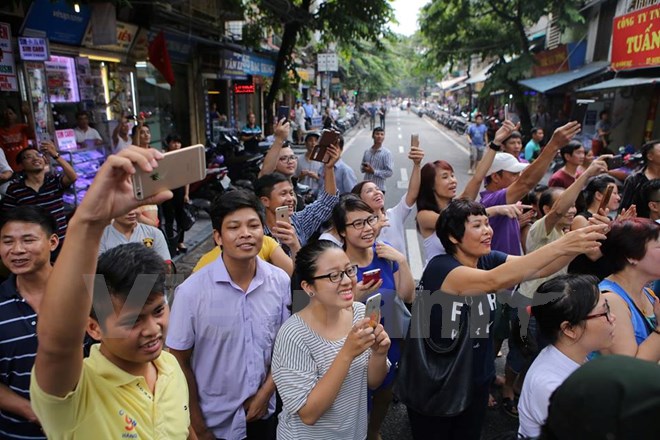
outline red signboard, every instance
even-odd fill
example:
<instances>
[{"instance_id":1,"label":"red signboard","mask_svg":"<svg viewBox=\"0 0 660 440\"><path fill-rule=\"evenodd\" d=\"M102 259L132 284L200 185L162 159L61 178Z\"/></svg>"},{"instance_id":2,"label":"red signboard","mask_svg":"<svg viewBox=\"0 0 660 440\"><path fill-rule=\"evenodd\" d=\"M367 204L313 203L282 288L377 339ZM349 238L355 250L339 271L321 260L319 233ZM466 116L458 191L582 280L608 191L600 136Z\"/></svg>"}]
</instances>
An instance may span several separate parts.
<instances>
[{"instance_id":1,"label":"red signboard","mask_svg":"<svg viewBox=\"0 0 660 440\"><path fill-rule=\"evenodd\" d=\"M614 18L612 38L612 69L621 70L645 67L660 66L660 3L634 12Z\"/></svg>"},{"instance_id":2,"label":"red signboard","mask_svg":"<svg viewBox=\"0 0 660 440\"><path fill-rule=\"evenodd\" d=\"M567 45L561 45L553 49L542 51L534 55L535 60L535 64L533 67L534 77L544 76L568 71L569 67Z\"/></svg>"},{"instance_id":3,"label":"red signboard","mask_svg":"<svg viewBox=\"0 0 660 440\"><path fill-rule=\"evenodd\" d=\"M251 94L255 93L255 85L253 84L234 84L234 93L237 94Z\"/></svg>"}]
</instances>

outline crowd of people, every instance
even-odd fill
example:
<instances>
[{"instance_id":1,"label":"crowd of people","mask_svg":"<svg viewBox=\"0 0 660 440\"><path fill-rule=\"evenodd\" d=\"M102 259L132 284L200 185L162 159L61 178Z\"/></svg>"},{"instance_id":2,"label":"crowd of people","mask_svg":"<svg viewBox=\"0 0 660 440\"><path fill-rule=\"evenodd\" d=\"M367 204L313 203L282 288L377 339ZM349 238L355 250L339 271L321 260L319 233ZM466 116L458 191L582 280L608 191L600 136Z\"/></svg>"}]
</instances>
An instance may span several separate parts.
<instances>
[{"instance_id":1,"label":"crowd of people","mask_svg":"<svg viewBox=\"0 0 660 440\"><path fill-rule=\"evenodd\" d=\"M651 286L660 278L660 139L643 145L644 169L627 179L620 193L604 154L585 163L584 147L573 144L581 125L571 121L553 131L543 148L523 148L518 126L506 120L493 138L474 142L482 131L469 131L476 152L470 180L459 194L453 165L429 154L417 143L409 148L410 176L406 193L390 207L386 202L386 182L393 174L392 153L386 148L384 121L372 130L372 146L365 146L361 164L362 181L341 159L343 139L328 148L324 163L309 159L319 135L305 133L306 154L298 157L288 144L290 123L280 120L253 191L238 189L223 193L210 208L215 248L201 259L193 274L169 292L170 252L153 212L160 205L169 213L163 229L169 232L179 204L187 200L186 188L163 191L141 202L134 198L131 177L138 170L153 171L164 154L150 147L150 129L141 119L133 130L131 144L107 158L70 221L62 217L55 201L76 176L51 142L19 151L20 178L12 180L0 219L0 256L10 275L0 288L0 437L20 439L121 438L183 439L377 439L394 399L406 405L413 439L480 439L487 409L496 405L492 388L499 382L504 412L519 419L522 438L603 438L638 438L660 433L656 414L659 409L660 304ZM413 212L426 255L425 269L417 285L408 262L404 222ZM610 385L617 387L591 413L584 402L579 437L565 436L571 405ZM562 176L544 187L540 184L557 153L565 160ZM505 339L509 345L504 378L496 377L494 361ZM313 197L301 201L296 187L301 180L313 189ZM46 154L61 165L63 174L49 172ZM180 138L168 138L169 150L181 148ZM122 124L115 135L127 142L128 130ZM541 144L543 129L532 131L533 142Z\"/></svg>"}]
</instances>

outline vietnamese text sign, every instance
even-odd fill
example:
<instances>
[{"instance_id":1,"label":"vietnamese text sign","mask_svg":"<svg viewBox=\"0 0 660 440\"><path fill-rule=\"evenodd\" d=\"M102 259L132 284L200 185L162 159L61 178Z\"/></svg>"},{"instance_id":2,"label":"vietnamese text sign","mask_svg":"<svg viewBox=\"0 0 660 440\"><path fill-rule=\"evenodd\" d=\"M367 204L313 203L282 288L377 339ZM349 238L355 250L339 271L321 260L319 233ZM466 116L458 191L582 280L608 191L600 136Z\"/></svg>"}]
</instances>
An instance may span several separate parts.
<instances>
[{"instance_id":1,"label":"vietnamese text sign","mask_svg":"<svg viewBox=\"0 0 660 440\"><path fill-rule=\"evenodd\" d=\"M5 23L0 23L0 91L9 91L14 92L18 91L17 76L13 55L11 40L11 29L9 24Z\"/></svg>"},{"instance_id":2,"label":"vietnamese text sign","mask_svg":"<svg viewBox=\"0 0 660 440\"><path fill-rule=\"evenodd\" d=\"M88 28L83 41L82 45L91 48L100 48L106 50L122 53L127 53L131 47L133 42L134 41L138 31L138 26L117 21L116 32L116 44L97 46L93 44L93 30L91 24Z\"/></svg>"},{"instance_id":3,"label":"vietnamese text sign","mask_svg":"<svg viewBox=\"0 0 660 440\"><path fill-rule=\"evenodd\" d=\"M557 73L561 72L565 72L569 70L567 59L568 55L566 45L558 45L556 48L539 52L534 55L535 63L533 67L534 77L538 77Z\"/></svg>"},{"instance_id":4,"label":"vietnamese text sign","mask_svg":"<svg viewBox=\"0 0 660 440\"><path fill-rule=\"evenodd\" d=\"M612 68L619 70L656 66L660 65L660 3L640 10L614 18L612 37Z\"/></svg>"},{"instance_id":5,"label":"vietnamese text sign","mask_svg":"<svg viewBox=\"0 0 660 440\"><path fill-rule=\"evenodd\" d=\"M46 38L20 37L18 39L20 56L22 60L29 61L45 61L49 59L48 43Z\"/></svg>"}]
</instances>

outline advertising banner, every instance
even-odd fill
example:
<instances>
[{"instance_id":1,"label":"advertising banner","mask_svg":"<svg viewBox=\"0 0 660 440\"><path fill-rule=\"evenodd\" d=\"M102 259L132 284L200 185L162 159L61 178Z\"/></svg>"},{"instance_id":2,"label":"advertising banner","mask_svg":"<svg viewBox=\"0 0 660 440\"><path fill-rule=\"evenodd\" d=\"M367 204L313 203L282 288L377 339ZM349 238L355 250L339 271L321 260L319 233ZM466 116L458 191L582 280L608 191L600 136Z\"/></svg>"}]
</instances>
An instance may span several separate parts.
<instances>
[{"instance_id":1,"label":"advertising banner","mask_svg":"<svg viewBox=\"0 0 660 440\"><path fill-rule=\"evenodd\" d=\"M623 70L644 67L651 67L660 65L660 3L625 15L615 17L613 22L611 67L616 70Z\"/></svg>"},{"instance_id":2,"label":"advertising banner","mask_svg":"<svg viewBox=\"0 0 660 440\"><path fill-rule=\"evenodd\" d=\"M0 23L0 91L18 92L17 74L13 56L11 40L11 29L9 24L5 23Z\"/></svg>"}]
</instances>

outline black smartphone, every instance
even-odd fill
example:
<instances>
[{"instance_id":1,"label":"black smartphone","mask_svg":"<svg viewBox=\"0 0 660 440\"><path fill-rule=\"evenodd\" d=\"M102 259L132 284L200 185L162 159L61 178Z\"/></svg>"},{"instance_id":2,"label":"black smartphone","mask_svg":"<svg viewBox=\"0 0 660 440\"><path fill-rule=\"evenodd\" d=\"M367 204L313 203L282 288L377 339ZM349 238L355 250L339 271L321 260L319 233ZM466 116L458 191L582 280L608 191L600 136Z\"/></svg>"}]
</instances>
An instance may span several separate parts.
<instances>
[{"instance_id":1,"label":"black smartphone","mask_svg":"<svg viewBox=\"0 0 660 440\"><path fill-rule=\"evenodd\" d=\"M569 120L572 121L576 121L581 124L583 124L588 108L588 104L584 103L580 104L578 104L574 107Z\"/></svg>"},{"instance_id":2,"label":"black smartphone","mask_svg":"<svg viewBox=\"0 0 660 440\"><path fill-rule=\"evenodd\" d=\"M277 120L278 122L283 119L285 119L285 122L288 122L289 117L290 107L288 106L280 106L278 109L277 116Z\"/></svg>"},{"instance_id":3,"label":"black smartphone","mask_svg":"<svg viewBox=\"0 0 660 440\"><path fill-rule=\"evenodd\" d=\"M608 167L608 170L611 170L623 167L624 165L623 155L616 155L606 160L606 163Z\"/></svg>"}]
</instances>

